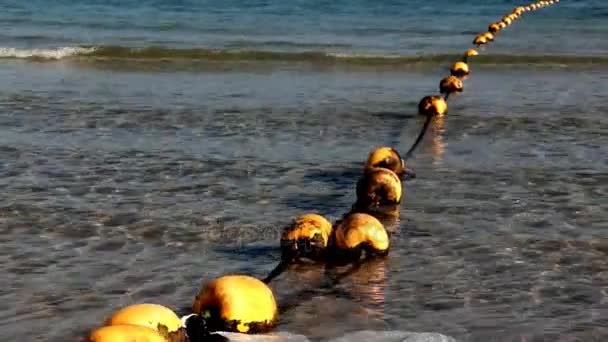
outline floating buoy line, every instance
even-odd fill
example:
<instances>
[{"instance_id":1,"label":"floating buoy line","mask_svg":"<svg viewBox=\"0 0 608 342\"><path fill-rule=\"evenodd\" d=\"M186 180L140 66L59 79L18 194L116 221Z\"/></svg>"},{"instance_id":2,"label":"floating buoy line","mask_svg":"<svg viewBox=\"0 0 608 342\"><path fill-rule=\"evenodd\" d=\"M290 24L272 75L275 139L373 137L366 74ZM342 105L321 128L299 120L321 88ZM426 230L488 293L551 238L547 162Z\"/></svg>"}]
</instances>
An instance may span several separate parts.
<instances>
[{"instance_id":1,"label":"floating buoy line","mask_svg":"<svg viewBox=\"0 0 608 342\"><path fill-rule=\"evenodd\" d=\"M398 151L391 147L382 147L375 149L369 154L356 188L356 201L348 212L334 224L317 213L304 214L296 218L284 230L280 240L281 259L276 267L265 277L261 279L248 275L232 274L222 276L203 284L192 305L191 314L180 317L171 309L161 305L147 303L130 305L115 312L98 328L93 329L85 341L92 342L130 342L134 341L169 342L227 341L227 338L214 332L265 333L270 331L279 323L279 311L276 299L268 284L290 268L292 264L307 262L319 263L327 269L336 265L350 265L351 268L334 279L330 286L335 286L342 279L358 269L368 259L385 257L390 251L390 227L382 223L399 217L399 209L402 197L402 180L415 176L414 172L405 165L422 139L433 118L446 116L448 109L447 101L450 95L464 91L464 82L470 74L468 59L480 54L477 49L469 49L450 67L450 74L439 82L439 95L423 96L418 105L418 114L426 117L423 127L411 147L402 158ZM533 11L559 2L559 0L548 0L517 7L498 21L490 24L487 31L476 36L472 42L478 49L494 41L500 33L527 12Z\"/></svg>"}]
</instances>

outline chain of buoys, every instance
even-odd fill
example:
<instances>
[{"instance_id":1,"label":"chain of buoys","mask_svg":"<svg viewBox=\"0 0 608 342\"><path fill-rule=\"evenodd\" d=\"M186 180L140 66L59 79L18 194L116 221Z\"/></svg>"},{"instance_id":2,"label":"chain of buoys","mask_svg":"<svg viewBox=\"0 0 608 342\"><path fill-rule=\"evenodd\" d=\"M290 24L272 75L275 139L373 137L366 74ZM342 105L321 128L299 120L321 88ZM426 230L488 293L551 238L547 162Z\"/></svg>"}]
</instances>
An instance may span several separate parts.
<instances>
[{"instance_id":1,"label":"chain of buoys","mask_svg":"<svg viewBox=\"0 0 608 342\"><path fill-rule=\"evenodd\" d=\"M462 56L460 60L455 62L450 69L450 75L441 80L439 85L440 93L445 96L433 95L423 97L419 103L418 113L427 117L418 136L414 143L408 151L405 158L410 157L417 146L422 140L433 118L446 115L448 110L447 101L451 94L459 93L464 90L464 81L470 74L470 69L468 63L468 58L480 55L477 49L468 49ZM479 34L475 37L472 43L479 49L494 41L499 33L506 28L511 25L526 12L533 11L559 2L559 0L550 0L546 1L539 1L526 6L520 6L516 7L508 14L504 16L500 20L489 25L487 31Z\"/></svg>"},{"instance_id":2,"label":"chain of buoys","mask_svg":"<svg viewBox=\"0 0 608 342\"><path fill-rule=\"evenodd\" d=\"M479 55L476 49L468 49L450 69L450 74L439 82L440 95L423 96L418 105L418 113L426 117L423 127L412 146L402 158L396 149L389 147L380 147L370 153L356 186L356 201L345 215L333 225L328 219L316 213L304 214L294 219L284 230L280 238L281 260L266 278L260 279L248 275L228 274L203 284L193 303L191 313L180 318L174 311L164 306L155 304L136 304L120 309L110 316L101 327L94 329L85 340L91 342L130 342L134 341L163 342L227 341L227 338L214 332L267 333L279 323L279 309L272 290L268 284L296 263L305 262L322 263L326 269L336 265L351 264L351 269L335 278L329 286L334 286L342 279L358 269L367 259L387 256L390 248L390 230L386 224L399 216L399 209L402 198L402 179L416 176L406 165L405 160L411 157L433 118L446 115L448 110L447 101L451 94L460 93L464 88L463 82L470 73L468 58ZM472 43L479 48L495 40L498 34L526 12L533 11L559 2L559 0L549 0L518 7L495 23L490 24L487 31L476 36Z\"/></svg>"}]
</instances>

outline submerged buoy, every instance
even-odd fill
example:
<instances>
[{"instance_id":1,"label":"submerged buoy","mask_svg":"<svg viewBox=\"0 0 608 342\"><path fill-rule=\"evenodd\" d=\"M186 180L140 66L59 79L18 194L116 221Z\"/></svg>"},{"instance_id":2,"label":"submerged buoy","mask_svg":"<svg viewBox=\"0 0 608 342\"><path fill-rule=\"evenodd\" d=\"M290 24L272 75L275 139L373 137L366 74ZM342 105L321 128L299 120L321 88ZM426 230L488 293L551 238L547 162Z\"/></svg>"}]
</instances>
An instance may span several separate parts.
<instances>
[{"instance_id":1,"label":"submerged buoy","mask_svg":"<svg viewBox=\"0 0 608 342\"><path fill-rule=\"evenodd\" d=\"M413 176L413 172L407 168L405 162L396 149L389 147L380 147L373 150L369 155L366 163L364 169L364 171L370 168L385 168L390 170L394 172L398 177L402 179L406 175Z\"/></svg>"},{"instance_id":2,"label":"submerged buoy","mask_svg":"<svg viewBox=\"0 0 608 342\"><path fill-rule=\"evenodd\" d=\"M425 96L419 103L418 107L418 111L420 115L429 116L439 116L447 114L447 104L444 99L440 96Z\"/></svg>"},{"instance_id":3,"label":"submerged buoy","mask_svg":"<svg viewBox=\"0 0 608 342\"><path fill-rule=\"evenodd\" d=\"M356 260L362 257L370 257L387 254L389 249L390 243L388 234L380 221L371 215L363 213L354 213L346 216L336 227L333 233L333 239L336 256L352 260Z\"/></svg>"},{"instance_id":4,"label":"submerged buoy","mask_svg":"<svg viewBox=\"0 0 608 342\"><path fill-rule=\"evenodd\" d=\"M203 286L195 299L192 310L204 319L210 331L224 331L246 333L264 333L269 331L276 325L278 317L277 306L274 296L270 288L263 282L258 279L244 275L227 275L216 279Z\"/></svg>"},{"instance_id":5,"label":"submerged buoy","mask_svg":"<svg viewBox=\"0 0 608 342\"><path fill-rule=\"evenodd\" d=\"M457 92L462 92L463 90L463 84L462 80L457 77L451 75L444 78L440 81L440 86L439 84L440 91L442 94L446 94L446 98L449 94Z\"/></svg>"},{"instance_id":6,"label":"submerged buoy","mask_svg":"<svg viewBox=\"0 0 608 342\"><path fill-rule=\"evenodd\" d=\"M402 186L399 177L391 170L383 168L370 168L365 170L364 174L357 183L356 190L357 200L356 207L361 208L374 208L383 206L396 205L400 204L402 195Z\"/></svg>"},{"instance_id":7,"label":"submerged buoy","mask_svg":"<svg viewBox=\"0 0 608 342\"><path fill-rule=\"evenodd\" d=\"M467 63L460 61L455 63L454 63L450 70L451 75L462 78L470 74L469 68Z\"/></svg>"},{"instance_id":8,"label":"submerged buoy","mask_svg":"<svg viewBox=\"0 0 608 342\"><path fill-rule=\"evenodd\" d=\"M185 332L182 328L181 321L177 314L170 309L164 306L156 304L145 303L143 304L137 304L128 306L117 311L105 321L107 326L120 325L135 325L147 327L154 330L160 335L168 338L172 341L185 341Z\"/></svg>"},{"instance_id":9,"label":"submerged buoy","mask_svg":"<svg viewBox=\"0 0 608 342\"><path fill-rule=\"evenodd\" d=\"M144 326L136 325L126 325L115 325L102 327L94 330L87 339L84 340L87 342L159 342L168 342L167 338L160 335L153 329Z\"/></svg>"},{"instance_id":10,"label":"submerged buoy","mask_svg":"<svg viewBox=\"0 0 608 342\"><path fill-rule=\"evenodd\" d=\"M306 214L298 217L282 232L281 241L282 260L289 260L305 258L316 260L322 257L328 244L328 241L331 234L332 224L323 216L316 214Z\"/></svg>"}]
</instances>

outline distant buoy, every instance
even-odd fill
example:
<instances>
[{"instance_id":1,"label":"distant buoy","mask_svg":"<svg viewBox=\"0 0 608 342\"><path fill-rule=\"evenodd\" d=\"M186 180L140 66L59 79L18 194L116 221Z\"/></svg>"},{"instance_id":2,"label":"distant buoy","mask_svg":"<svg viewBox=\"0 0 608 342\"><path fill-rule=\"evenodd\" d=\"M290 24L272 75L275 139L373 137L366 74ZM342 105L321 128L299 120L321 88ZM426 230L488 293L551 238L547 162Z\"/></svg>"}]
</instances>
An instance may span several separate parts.
<instances>
[{"instance_id":1,"label":"distant buoy","mask_svg":"<svg viewBox=\"0 0 608 342\"><path fill-rule=\"evenodd\" d=\"M405 162L398 152L398 151L393 148L389 147L380 147L373 150L369 155L367 161L365 165L364 170L371 168L385 168L390 170L394 172L401 180L407 174L412 176L413 172L407 168Z\"/></svg>"},{"instance_id":2,"label":"distant buoy","mask_svg":"<svg viewBox=\"0 0 608 342\"><path fill-rule=\"evenodd\" d=\"M451 75L461 78L466 76L470 73L468 65L464 62L459 61L454 64L453 65L450 70Z\"/></svg>"},{"instance_id":3,"label":"distant buoy","mask_svg":"<svg viewBox=\"0 0 608 342\"><path fill-rule=\"evenodd\" d=\"M193 312L200 315L205 320L210 331L224 331L246 333L264 333L270 331L276 324L278 317L276 301L270 288L260 280L249 276L241 275L227 275L216 279L204 285L196 297L192 308Z\"/></svg>"},{"instance_id":4,"label":"distant buoy","mask_svg":"<svg viewBox=\"0 0 608 342\"><path fill-rule=\"evenodd\" d=\"M132 342L136 341L157 342L168 342L167 338L160 335L153 329L144 326L136 325L114 325L110 326L107 326L95 329L85 341L90 342Z\"/></svg>"},{"instance_id":5,"label":"distant buoy","mask_svg":"<svg viewBox=\"0 0 608 342\"><path fill-rule=\"evenodd\" d=\"M488 31L492 33L497 33L501 28L499 24L498 23L494 23L490 25L489 24Z\"/></svg>"},{"instance_id":6,"label":"distant buoy","mask_svg":"<svg viewBox=\"0 0 608 342\"><path fill-rule=\"evenodd\" d=\"M418 109L420 115L423 115L428 117L445 115L447 112L447 104L444 99L440 96L426 96L419 102Z\"/></svg>"},{"instance_id":7,"label":"distant buoy","mask_svg":"<svg viewBox=\"0 0 608 342\"><path fill-rule=\"evenodd\" d=\"M479 34L481 35L476 36L473 42L473 44L477 45L479 48L479 46L487 44L488 40L487 39L483 34Z\"/></svg>"},{"instance_id":8,"label":"distant buoy","mask_svg":"<svg viewBox=\"0 0 608 342\"><path fill-rule=\"evenodd\" d=\"M462 80L457 77L450 75L441 80L440 83L439 87L440 89L440 93L449 95L449 94L457 92L462 92L463 90L463 84Z\"/></svg>"},{"instance_id":9,"label":"distant buoy","mask_svg":"<svg viewBox=\"0 0 608 342\"><path fill-rule=\"evenodd\" d=\"M482 35L486 38L486 40L490 42L494 41L494 35L490 32L486 32Z\"/></svg>"},{"instance_id":10,"label":"distant buoy","mask_svg":"<svg viewBox=\"0 0 608 342\"><path fill-rule=\"evenodd\" d=\"M325 217L317 214L306 214L298 217L282 232L281 240L282 260L288 260L306 258L314 260L320 259L324 254L331 233L332 225Z\"/></svg>"},{"instance_id":11,"label":"distant buoy","mask_svg":"<svg viewBox=\"0 0 608 342\"><path fill-rule=\"evenodd\" d=\"M512 19L508 16L506 16L502 18L502 22L507 26L511 25L512 21Z\"/></svg>"},{"instance_id":12,"label":"distant buoy","mask_svg":"<svg viewBox=\"0 0 608 342\"><path fill-rule=\"evenodd\" d=\"M469 49L465 52L464 56L465 58L473 56L475 56L479 55L478 51L474 49Z\"/></svg>"},{"instance_id":13,"label":"distant buoy","mask_svg":"<svg viewBox=\"0 0 608 342\"><path fill-rule=\"evenodd\" d=\"M162 305L145 303L143 304L137 304L128 306L119 310L106 320L106 326L119 325L137 325L151 328L161 335L176 341L185 339L185 332L182 328L181 321L177 314L170 309Z\"/></svg>"},{"instance_id":14,"label":"distant buoy","mask_svg":"<svg viewBox=\"0 0 608 342\"><path fill-rule=\"evenodd\" d=\"M505 22L501 21L498 23L498 24L501 30L507 27L507 24Z\"/></svg>"},{"instance_id":15,"label":"distant buoy","mask_svg":"<svg viewBox=\"0 0 608 342\"><path fill-rule=\"evenodd\" d=\"M520 15L526 11L525 7L521 6L516 7L513 11L513 13L517 13L515 14Z\"/></svg>"},{"instance_id":16,"label":"distant buoy","mask_svg":"<svg viewBox=\"0 0 608 342\"><path fill-rule=\"evenodd\" d=\"M358 180L356 188L357 202L355 206L358 208L365 208L372 209L384 206L389 206L401 204L402 189L402 185L398 176L391 170L383 168L370 168L365 171L363 176Z\"/></svg>"},{"instance_id":17,"label":"distant buoy","mask_svg":"<svg viewBox=\"0 0 608 342\"><path fill-rule=\"evenodd\" d=\"M381 222L373 216L363 213L354 213L346 216L335 228L333 238L336 255L340 258L347 258L351 260L355 260L365 256L366 257L381 255L385 255L388 253L390 244L388 234Z\"/></svg>"}]
</instances>

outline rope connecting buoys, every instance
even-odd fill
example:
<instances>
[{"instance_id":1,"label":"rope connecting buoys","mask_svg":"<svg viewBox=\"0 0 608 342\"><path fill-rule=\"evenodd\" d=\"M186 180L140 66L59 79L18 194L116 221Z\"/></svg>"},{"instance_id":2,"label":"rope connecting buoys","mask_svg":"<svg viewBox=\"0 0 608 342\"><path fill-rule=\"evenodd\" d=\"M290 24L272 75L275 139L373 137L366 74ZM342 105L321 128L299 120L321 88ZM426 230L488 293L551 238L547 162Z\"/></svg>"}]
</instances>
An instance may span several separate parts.
<instances>
[{"instance_id":1,"label":"rope connecting buoys","mask_svg":"<svg viewBox=\"0 0 608 342\"><path fill-rule=\"evenodd\" d=\"M278 319L277 304L272 291L266 284L256 278L244 275L227 275L218 278L204 285L194 300L192 311L205 321L206 325L210 331L222 331L246 333L262 333L270 331L276 324Z\"/></svg>"},{"instance_id":2,"label":"rope connecting buoys","mask_svg":"<svg viewBox=\"0 0 608 342\"><path fill-rule=\"evenodd\" d=\"M224 336L212 332L223 331L246 333L261 333L270 331L278 322L278 308L273 292L266 283L284 271L290 263L303 259L322 261L328 266L335 262L353 263L352 271L343 273L329 284L334 287L342 279L356 270L369 258L387 255L391 244L389 233L378 217L387 208L392 208L397 215L402 198L402 179L411 172L404 163L412 154L433 119L447 114L448 109L447 100L451 93L463 92L463 79L470 74L467 58L478 55L478 50L470 49L450 68L450 75L440 80L439 89L444 96L432 95L423 97L418 104L418 113L426 118L421 131L413 145L402 158L394 148L380 147L370 153L364 167L363 173L356 186L356 202L348 213L332 227L330 221L318 214L305 214L297 217L281 234L281 262L264 281L245 275L225 275L206 283L195 298L192 308L193 313L180 318L169 308L155 304L135 304L117 311L107 319L104 325L93 330L85 341L92 342L195 342L227 340ZM472 44L479 46L485 45L495 40L497 34L526 13L560 2L558 0L543 1L516 7L499 21L488 25L488 31L476 36Z\"/></svg>"},{"instance_id":3,"label":"rope connecting buoys","mask_svg":"<svg viewBox=\"0 0 608 342\"><path fill-rule=\"evenodd\" d=\"M495 40L497 34L522 16L524 12L531 11L546 5L559 2L557 0L552 0L548 1L542 1L525 6L517 6L511 12L504 16L499 22L491 23L488 27L488 31L477 35L474 39L472 43L479 48ZM462 60L454 63L450 70L450 74L458 79L447 77L440 81L440 92L445 95L446 102L451 93L462 92L463 88L462 79L469 75L470 71L467 62L469 56L478 55L477 50L469 49L464 54ZM437 115L443 115L447 110L447 103L441 103L438 96L426 96L419 102L418 109L419 114L426 116L427 118L415 142L406 155L410 155L422 139L429 125L432 118ZM440 108L444 109L442 113L438 110Z\"/></svg>"}]
</instances>

